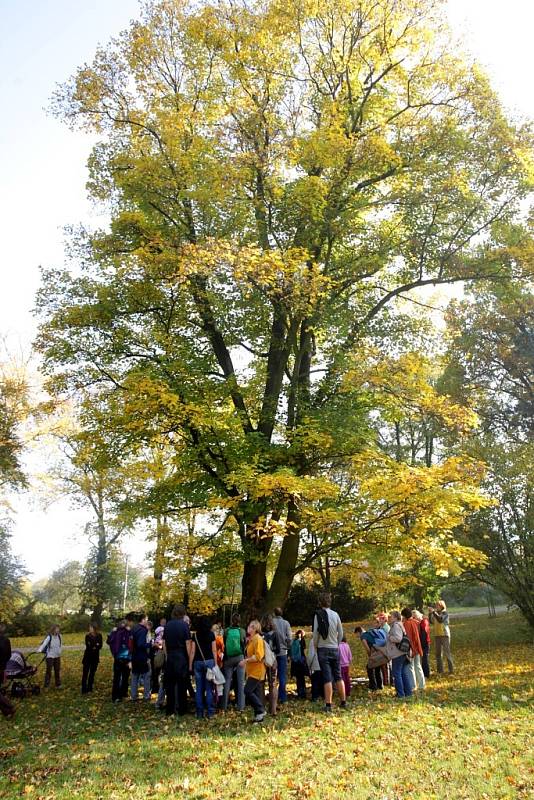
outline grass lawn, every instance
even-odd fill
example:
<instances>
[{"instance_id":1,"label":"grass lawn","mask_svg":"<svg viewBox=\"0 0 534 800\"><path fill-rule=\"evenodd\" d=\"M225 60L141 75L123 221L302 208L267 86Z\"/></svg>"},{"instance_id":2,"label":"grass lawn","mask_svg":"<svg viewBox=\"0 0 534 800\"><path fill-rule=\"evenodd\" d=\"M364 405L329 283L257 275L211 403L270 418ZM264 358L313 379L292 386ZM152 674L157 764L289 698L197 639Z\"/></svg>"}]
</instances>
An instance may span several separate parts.
<instances>
[{"instance_id":1,"label":"grass lawn","mask_svg":"<svg viewBox=\"0 0 534 800\"><path fill-rule=\"evenodd\" d=\"M399 800L531 798L534 794L533 722L534 656L532 637L516 615L508 614L491 621L487 617L465 618L454 623L452 645L458 671L453 676L431 677L424 699L411 702L395 701L388 688L380 699L372 702L365 689L355 689L347 711L336 710L329 718L309 702L290 701L275 719L268 717L262 726L251 726L251 712L220 714L212 723L188 718L167 722L155 708L142 703L113 706L109 698L111 658L104 655L97 676L97 692L83 699L79 694L81 652L68 651L64 658L64 687L20 702L15 720L9 722L0 717L0 798L161 798L277 800L284 798L354 798L358 800ZM360 643L349 637L355 656L354 674L362 677L364 661Z\"/></svg>"}]
</instances>

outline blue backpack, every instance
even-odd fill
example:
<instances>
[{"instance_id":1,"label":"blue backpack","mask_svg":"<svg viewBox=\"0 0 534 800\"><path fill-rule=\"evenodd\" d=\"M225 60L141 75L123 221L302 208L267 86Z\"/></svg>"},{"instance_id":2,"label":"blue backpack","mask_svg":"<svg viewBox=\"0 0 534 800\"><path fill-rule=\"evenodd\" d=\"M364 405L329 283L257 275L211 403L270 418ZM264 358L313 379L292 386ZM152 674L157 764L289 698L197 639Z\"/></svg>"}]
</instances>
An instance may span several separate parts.
<instances>
[{"instance_id":1,"label":"blue backpack","mask_svg":"<svg viewBox=\"0 0 534 800\"><path fill-rule=\"evenodd\" d=\"M371 634L373 640L372 645L376 647L382 647L386 646L387 642L387 638L386 634L384 630L380 628L381 629L372 629L367 632Z\"/></svg>"}]
</instances>

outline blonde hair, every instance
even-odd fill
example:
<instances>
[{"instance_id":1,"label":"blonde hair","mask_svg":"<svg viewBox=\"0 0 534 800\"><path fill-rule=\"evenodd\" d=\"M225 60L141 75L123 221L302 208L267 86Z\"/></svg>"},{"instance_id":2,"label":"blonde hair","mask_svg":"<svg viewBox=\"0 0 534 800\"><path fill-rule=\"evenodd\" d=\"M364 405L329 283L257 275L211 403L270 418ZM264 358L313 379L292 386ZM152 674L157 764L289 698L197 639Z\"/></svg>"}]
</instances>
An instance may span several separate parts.
<instances>
[{"instance_id":1,"label":"blonde hair","mask_svg":"<svg viewBox=\"0 0 534 800\"><path fill-rule=\"evenodd\" d=\"M445 611L446 609L446 602L441 599L437 601L436 605L439 606L440 610Z\"/></svg>"},{"instance_id":2,"label":"blonde hair","mask_svg":"<svg viewBox=\"0 0 534 800\"><path fill-rule=\"evenodd\" d=\"M255 632L256 633L260 634L262 629L259 620L255 619L250 621L249 626L249 627L253 627L253 628Z\"/></svg>"}]
</instances>

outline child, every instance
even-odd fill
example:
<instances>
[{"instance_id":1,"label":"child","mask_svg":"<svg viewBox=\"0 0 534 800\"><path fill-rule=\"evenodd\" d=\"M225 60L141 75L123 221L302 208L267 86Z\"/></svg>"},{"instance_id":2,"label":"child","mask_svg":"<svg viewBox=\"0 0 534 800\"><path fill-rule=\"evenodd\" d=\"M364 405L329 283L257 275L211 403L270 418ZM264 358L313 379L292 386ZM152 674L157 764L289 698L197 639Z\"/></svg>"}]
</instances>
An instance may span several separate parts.
<instances>
[{"instance_id":1,"label":"child","mask_svg":"<svg viewBox=\"0 0 534 800\"><path fill-rule=\"evenodd\" d=\"M349 697L351 692L350 667L353 658L352 653L344 635L339 646L340 665L342 678L345 688L346 697Z\"/></svg>"},{"instance_id":2,"label":"child","mask_svg":"<svg viewBox=\"0 0 534 800\"><path fill-rule=\"evenodd\" d=\"M299 699L306 699L306 684L305 677L307 673L307 664L305 656L305 635L303 630L299 629L296 633L292 643L290 651L291 667L290 675L296 679L297 695Z\"/></svg>"}]
</instances>

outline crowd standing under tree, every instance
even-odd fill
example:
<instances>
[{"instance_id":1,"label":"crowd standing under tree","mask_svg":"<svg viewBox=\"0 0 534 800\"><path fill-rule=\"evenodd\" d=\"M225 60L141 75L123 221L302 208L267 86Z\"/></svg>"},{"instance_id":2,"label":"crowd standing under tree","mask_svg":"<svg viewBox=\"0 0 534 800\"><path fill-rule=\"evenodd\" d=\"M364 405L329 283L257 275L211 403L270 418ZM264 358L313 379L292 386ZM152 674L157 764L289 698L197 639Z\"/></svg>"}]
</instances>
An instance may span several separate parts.
<instances>
[{"instance_id":1,"label":"crowd standing under tree","mask_svg":"<svg viewBox=\"0 0 534 800\"><path fill-rule=\"evenodd\" d=\"M152 624L144 613L135 625L124 619L110 632L106 640L113 658L111 701L117 705L130 695L132 702L139 702L139 692L147 704L157 694L156 706L169 716L186 714L189 710L188 697L194 702L197 719L212 718L219 711L228 711L232 690L236 712L244 712L247 703L253 708L253 723L261 723L267 714L276 715L278 706L287 702L287 676L289 662L291 676L295 678L298 699L307 699L306 677L310 679L312 702L322 700L324 711L331 714L335 687L341 708L346 708L351 691L350 667L352 656L339 615L330 608L331 597L325 593L319 597L319 607L313 614L311 639L307 648L305 632L300 628L294 635L280 608L258 620L253 618L244 629L239 613L232 614L231 624L224 630L204 615L199 618L193 630L184 605L175 605L170 620L162 618L154 632ZM367 655L367 674L372 697L388 685L394 686L396 699L407 698L424 691L430 673L429 658L432 624L438 674L443 672L443 655L452 674L454 668L450 647L449 616L444 601L440 600L424 615L415 608L376 614L372 627L366 630L358 625L355 630ZM82 666L81 692L85 696L93 691L103 640L96 624L91 624L86 635ZM53 671L56 688L61 688L62 641L59 626L54 624L38 649L46 658L45 688L49 688ZM12 652L5 625L0 625L0 687L11 674ZM0 694L0 709L5 717L12 717L16 709L4 690Z\"/></svg>"}]
</instances>

